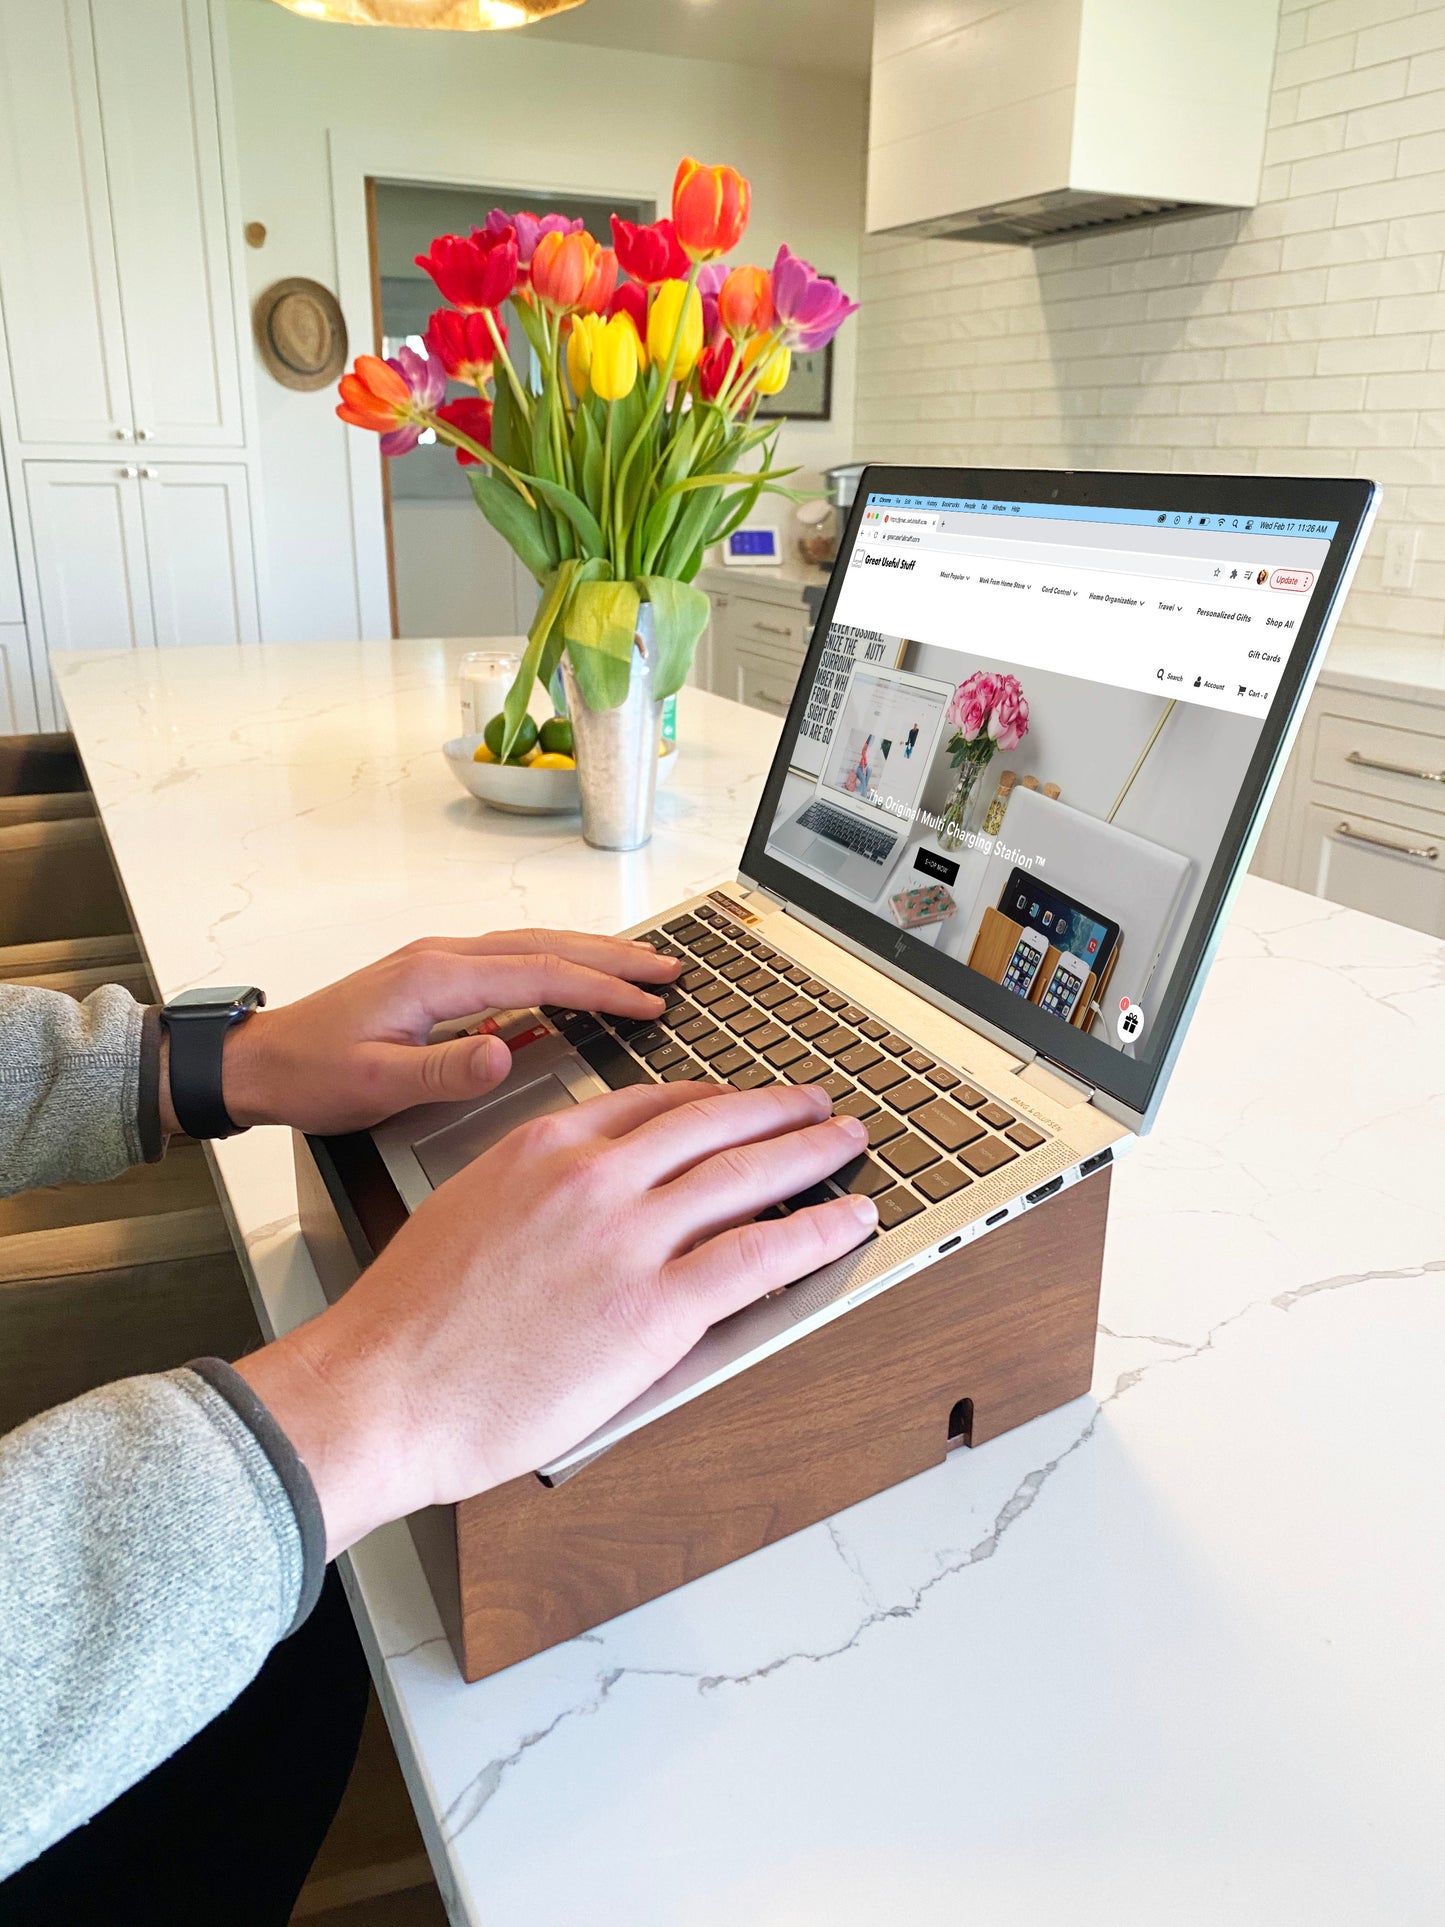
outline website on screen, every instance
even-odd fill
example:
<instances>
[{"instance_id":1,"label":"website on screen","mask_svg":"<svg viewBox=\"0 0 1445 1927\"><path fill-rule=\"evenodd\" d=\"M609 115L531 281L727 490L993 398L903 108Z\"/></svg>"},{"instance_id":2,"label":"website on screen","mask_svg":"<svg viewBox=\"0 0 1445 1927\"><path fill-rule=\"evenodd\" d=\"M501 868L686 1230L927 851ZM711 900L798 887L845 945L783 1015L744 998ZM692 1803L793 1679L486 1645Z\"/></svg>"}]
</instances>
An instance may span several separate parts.
<instances>
[{"instance_id":1,"label":"website on screen","mask_svg":"<svg viewBox=\"0 0 1445 1927\"><path fill-rule=\"evenodd\" d=\"M768 844L769 853L1076 1029L1141 1056L1329 549L1334 524L1189 513L875 495L866 504L818 669L812 680Z\"/></svg>"}]
</instances>

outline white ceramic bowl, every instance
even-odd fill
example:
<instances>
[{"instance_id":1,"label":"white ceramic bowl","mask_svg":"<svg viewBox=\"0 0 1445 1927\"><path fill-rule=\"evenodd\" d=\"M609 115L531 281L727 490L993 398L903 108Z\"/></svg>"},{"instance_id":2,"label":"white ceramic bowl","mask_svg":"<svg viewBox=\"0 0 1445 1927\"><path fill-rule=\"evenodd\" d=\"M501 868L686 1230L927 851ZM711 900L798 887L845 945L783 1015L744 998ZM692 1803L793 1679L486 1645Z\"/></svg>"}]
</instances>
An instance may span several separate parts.
<instances>
[{"instance_id":1,"label":"white ceramic bowl","mask_svg":"<svg viewBox=\"0 0 1445 1927\"><path fill-rule=\"evenodd\" d=\"M473 760L483 738L478 734L455 738L443 745L443 753L456 779L472 796L501 811L522 814L555 814L579 811L580 793L576 769L538 769L524 765L501 765ZM678 760L675 747L659 761L658 782L660 786L669 781Z\"/></svg>"}]
</instances>

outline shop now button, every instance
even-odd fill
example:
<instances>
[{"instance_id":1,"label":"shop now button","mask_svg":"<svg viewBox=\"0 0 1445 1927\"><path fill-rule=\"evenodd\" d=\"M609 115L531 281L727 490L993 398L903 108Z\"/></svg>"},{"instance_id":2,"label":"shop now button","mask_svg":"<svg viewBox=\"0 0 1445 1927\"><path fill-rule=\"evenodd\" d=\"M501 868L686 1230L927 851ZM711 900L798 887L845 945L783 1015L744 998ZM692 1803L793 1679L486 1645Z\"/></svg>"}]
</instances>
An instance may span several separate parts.
<instances>
[{"instance_id":1,"label":"shop now button","mask_svg":"<svg viewBox=\"0 0 1445 1927\"><path fill-rule=\"evenodd\" d=\"M1269 585L1276 589L1304 592L1311 589L1314 579L1314 571L1278 568L1273 570L1269 578Z\"/></svg>"}]
</instances>

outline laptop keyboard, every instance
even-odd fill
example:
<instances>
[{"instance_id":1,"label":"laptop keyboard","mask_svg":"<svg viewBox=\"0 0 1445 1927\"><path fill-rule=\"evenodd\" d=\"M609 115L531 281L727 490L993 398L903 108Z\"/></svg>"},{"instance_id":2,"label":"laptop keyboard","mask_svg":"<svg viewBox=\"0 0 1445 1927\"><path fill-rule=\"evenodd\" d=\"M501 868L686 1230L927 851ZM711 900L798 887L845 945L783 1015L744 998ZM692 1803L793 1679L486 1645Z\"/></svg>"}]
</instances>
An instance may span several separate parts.
<instances>
[{"instance_id":1,"label":"laptop keyboard","mask_svg":"<svg viewBox=\"0 0 1445 1927\"><path fill-rule=\"evenodd\" d=\"M897 848L898 830L877 828L845 812L820 801L814 801L797 818L798 825L876 863L882 863Z\"/></svg>"},{"instance_id":2,"label":"laptop keyboard","mask_svg":"<svg viewBox=\"0 0 1445 1927\"><path fill-rule=\"evenodd\" d=\"M809 971L709 903L644 934L643 940L689 966L664 993L668 1008L653 1022L544 1006L544 1013L611 1088L647 1082L711 1079L745 1090L780 1081L819 1084L832 1098L835 1113L855 1116L868 1125L868 1149L830 1179L762 1215L779 1215L848 1191L874 1197L884 1233L1045 1143L1048 1135L1014 1114Z\"/></svg>"}]
</instances>

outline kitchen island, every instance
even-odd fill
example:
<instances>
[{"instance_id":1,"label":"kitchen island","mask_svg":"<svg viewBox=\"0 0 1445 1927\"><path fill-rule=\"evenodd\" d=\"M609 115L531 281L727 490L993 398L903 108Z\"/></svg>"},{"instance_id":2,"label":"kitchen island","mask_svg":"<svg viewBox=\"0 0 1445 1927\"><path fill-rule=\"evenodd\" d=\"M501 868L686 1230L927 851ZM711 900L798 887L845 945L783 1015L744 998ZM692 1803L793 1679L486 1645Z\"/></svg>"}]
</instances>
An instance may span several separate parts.
<instances>
[{"instance_id":1,"label":"kitchen island","mask_svg":"<svg viewBox=\"0 0 1445 1927\"><path fill-rule=\"evenodd\" d=\"M373 1535L343 1561L346 1582L444 1895L456 1927L864 1927L977 1917L1023 1927L1433 1924L1445 1882L1445 1768L1436 1713L1445 1690L1445 1533L1441 1533L1440 1390L1445 1370L1445 944L1252 878L1245 883L1155 1132L1115 1173L1094 1393L830 1521L486 1682L462 1685L403 1525ZM680 762L649 848L628 857L587 851L573 819L496 817L456 790L438 747L456 729L455 664L467 644L410 642L58 656L56 670L112 852L160 990L255 981L284 1001L416 936L540 922L618 929L733 872L776 736L769 718L692 690L680 701ZM321 1295L296 1223L289 1134L263 1129L215 1146L216 1169L264 1326L279 1332L321 1309Z\"/></svg>"}]
</instances>

